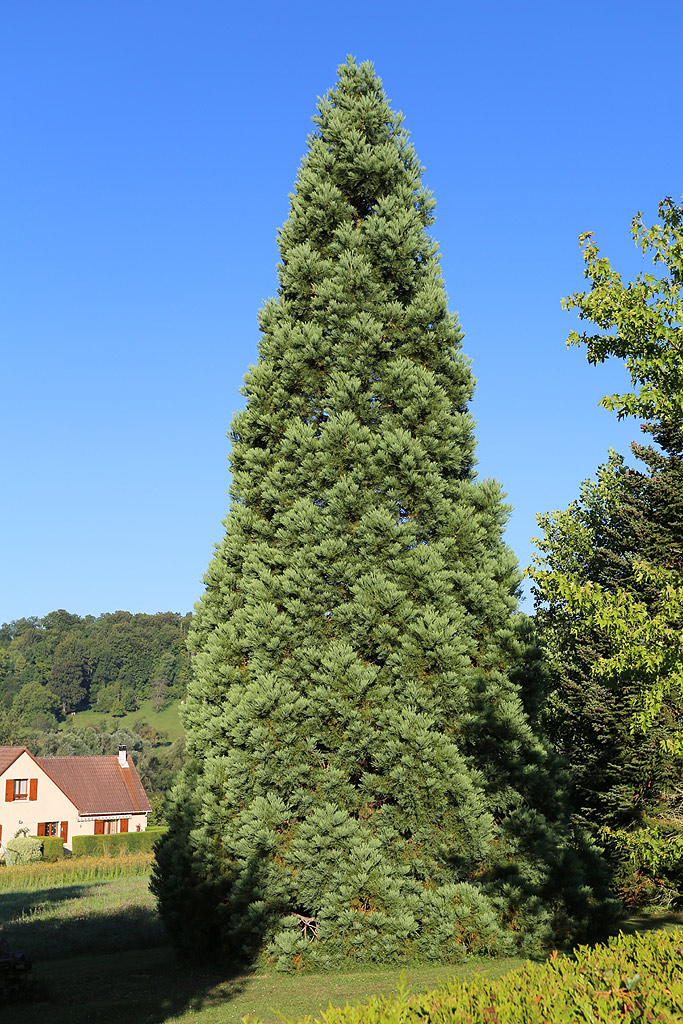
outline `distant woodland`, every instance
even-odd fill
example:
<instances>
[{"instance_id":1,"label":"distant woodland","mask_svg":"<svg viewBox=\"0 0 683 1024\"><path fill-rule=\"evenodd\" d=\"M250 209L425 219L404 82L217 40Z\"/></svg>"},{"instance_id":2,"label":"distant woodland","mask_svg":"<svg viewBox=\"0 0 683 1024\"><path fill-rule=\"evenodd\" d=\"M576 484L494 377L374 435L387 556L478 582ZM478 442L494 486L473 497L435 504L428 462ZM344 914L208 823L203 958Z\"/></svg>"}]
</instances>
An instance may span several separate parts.
<instances>
[{"instance_id":1,"label":"distant woodland","mask_svg":"<svg viewBox=\"0 0 683 1024\"><path fill-rule=\"evenodd\" d=\"M190 672L190 659L185 642L192 616L173 613L137 614L121 611L83 618L60 609L42 617L22 618L0 626L0 745L25 744L36 755L90 755L114 753L120 743L130 750L159 820L163 795L184 759L184 740L173 741L154 725L155 714L184 695ZM122 717L136 712L145 701L147 712L132 724L112 729L105 716ZM88 710L101 713L103 718L85 726L75 713Z\"/></svg>"},{"instance_id":2,"label":"distant woodland","mask_svg":"<svg viewBox=\"0 0 683 1024\"><path fill-rule=\"evenodd\" d=\"M73 712L91 709L105 714L122 715L136 710L144 700L151 699L157 709L182 696L189 677L189 657L185 642L191 616L168 612L151 615L119 611L102 615L81 617L59 609L41 618L23 618L0 626L0 707L11 712L14 719L27 725L36 723L45 728Z\"/></svg>"}]
</instances>

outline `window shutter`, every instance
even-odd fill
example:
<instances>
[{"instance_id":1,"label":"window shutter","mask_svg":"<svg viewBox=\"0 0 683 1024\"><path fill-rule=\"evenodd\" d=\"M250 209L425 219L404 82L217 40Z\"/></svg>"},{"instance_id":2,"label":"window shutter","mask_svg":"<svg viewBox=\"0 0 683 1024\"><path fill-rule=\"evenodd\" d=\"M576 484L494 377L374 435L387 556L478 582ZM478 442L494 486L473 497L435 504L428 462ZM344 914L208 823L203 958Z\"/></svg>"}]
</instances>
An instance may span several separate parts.
<instances>
[{"instance_id":1,"label":"window shutter","mask_svg":"<svg viewBox=\"0 0 683 1024\"><path fill-rule=\"evenodd\" d=\"M29 780L29 800L33 801L37 800L38 783L38 779L34 778Z\"/></svg>"},{"instance_id":2,"label":"window shutter","mask_svg":"<svg viewBox=\"0 0 683 1024\"><path fill-rule=\"evenodd\" d=\"M128 819L121 819L119 823L120 827L120 833L127 833L129 829L129 823Z\"/></svg>"},{"instance_id":3,"label":"window shutter","mask_svg":"<svg viewBox=\"0 0 683 1024\"><path fill-rule=\"evenodd\" d=\"M45 836L46 832L46 823L38 823L37 829L37 833L38 837Z\"/></svg>"},{"instance_id":4,"label":"window shutter","mask_svg":"<svg viewBox=\"0 0 683 1024\"><path fill-rule=\"evenodd\" d=\"M14 780L8 779L6 780L5 797L5 801L9 802L13 801L14 784Z\"/></svg>"},{"instance_id":5,"label":"window shutter","mask_svg":"<svg viewBox=\"0 0 683 1024\"><path fill-rule=\"evenodd\" d=\"M95 823L94 835L102 835L104 832L104 820L96 820Z\"/></svg>"},{"instance_id":6,"label":"window shutter","mask_svg":"<svg viewBox=\"0 0 683 1024\"><path fill-rule=\"evenodd\" d=\"M68 821L61 821L60 836L64 843L66 843L68 839Z\"/></svg>"}]
</instances>

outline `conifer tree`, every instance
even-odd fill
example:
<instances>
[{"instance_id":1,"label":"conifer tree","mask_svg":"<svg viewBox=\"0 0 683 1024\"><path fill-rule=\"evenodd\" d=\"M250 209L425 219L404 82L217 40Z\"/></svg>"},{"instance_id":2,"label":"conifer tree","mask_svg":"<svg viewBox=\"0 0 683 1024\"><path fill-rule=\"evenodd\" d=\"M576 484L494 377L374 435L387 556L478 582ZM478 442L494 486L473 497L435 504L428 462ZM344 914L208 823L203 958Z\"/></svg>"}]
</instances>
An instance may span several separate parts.
<instances>
[{"instance_id":1,"label":"conifer tree","mask_svg":"<svg viewBox=\"0 0 683 1024\"><path fill-rule=\"evenodd\" d=\"M192 636L194 676L184 714L191 763L172 792L172 827L159 850L154 886L163 916L179 944L189 951L213 951L246 961L261 956L281 967L367 960L458 959L465 951L536 947L590 916L593 897L585 880L586 851L565 829L563 784L525 714L516 677L533 659L516 606L519 570L501 535L508 513L497 482L476 480L473 423L468 408L474 384L456 316L448 312L436 245L427 234L435 202L420 182L422 167L371 66L349 61L340 68L337 86L321 100L286 222L279 234L279 291L261 310L259 361L245 376L246 408L233 418L231 502L223 537L207 572Z\"/></svg>"}]
</instances>

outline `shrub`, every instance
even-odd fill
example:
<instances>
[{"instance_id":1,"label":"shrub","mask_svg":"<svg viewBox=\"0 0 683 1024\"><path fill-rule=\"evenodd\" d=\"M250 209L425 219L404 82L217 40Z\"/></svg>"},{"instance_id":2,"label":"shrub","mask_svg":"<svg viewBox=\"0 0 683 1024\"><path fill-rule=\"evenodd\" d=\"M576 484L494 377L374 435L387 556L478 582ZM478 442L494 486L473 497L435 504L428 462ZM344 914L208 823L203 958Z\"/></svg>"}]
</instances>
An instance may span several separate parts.
<instances>
[{"instance_id":1,"label":"shrub","mask_svg":"<svg viewBox=\"0 0 683 1024\"><path fill-rule=\"evenodd\" d=\"M579 946L571 958L554 954L543 964L530 963L502 978L492 981L482 978L464 982L451 981L435 991L412 995L402 987L397 998L375 997L368 1004L329 1009L321 1014L320 1024L495 1024L568 1024L588 1020L596 1024L613 1024L617 1021L656 1021L660 1024L680 1024L683 1001L683 926L670 932L656 931L646 935L620 936L606 944L593 947Z\"/></svg>"},{"instance_id":2,"label":"shrub","mask_svg":"<svg viewBox=\"0 0 683 1024\"><path fill-rule=\"evenodd\" d=\"M12 865L19 865L35 863L41 860L42 852L42 840L37 837L16 837L8 841L6 845L6 858Z\"/></svg>"},{"instance_id":3,"label":"shrub","mask_svg":"<svg viewBox=\"0 0 683 1024\"><path fill-rule=\"evenodd\" d=\"M115 835L101 835L73 836L73 857L86 856L115 857L132 853L152 852L156 841L160 838L160 833L148 830L143 832L120 833Z\"/></svg>"},{"instance_id":4,"label":"shrub","mask_svg":"<svg viewBox=\"0 0 683 1024\"><path fill-rule=\"evenodd\" d=\"M57 835L52 837L46 837L42 839L42 860L46 862L52 862L60 860L64 854L64 846L63 839Z\"/></svg>"}]
</instances>

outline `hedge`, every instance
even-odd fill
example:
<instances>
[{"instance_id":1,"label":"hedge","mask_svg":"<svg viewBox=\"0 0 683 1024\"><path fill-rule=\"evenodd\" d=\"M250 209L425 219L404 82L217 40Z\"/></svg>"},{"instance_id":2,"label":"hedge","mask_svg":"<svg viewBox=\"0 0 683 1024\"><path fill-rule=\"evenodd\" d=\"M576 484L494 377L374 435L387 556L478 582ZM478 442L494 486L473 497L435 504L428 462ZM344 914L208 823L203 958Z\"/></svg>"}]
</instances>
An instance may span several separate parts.
<instances>
[{"instance_id":1,"label":"hedge","mask_svg":"<svg viewBox=\"0 0 683 1024\"><path fill-rule=\"evenodd\" d=\"M136 852L152 852L154 845L160 836L159 832L142 831L109 835L98 835L74 836L72 846L74 857L83 856L107 856L114 857Z\"/></svg>"},{"instance_id":2,"label":"hedge","mask_svg":"<svg viewBox=\"0 0 683 1024\"><path fill-rule=\"evenodd\" d=\"M644 935L626 936L622 934L605 945L577 948L571 957L553 955L543 964L529 963L502 978L492 981L480 978L465 982L451 981L435 991L413 995L401 989L397 998L374 997L368 1004L327 1009L318 1019L321 1024L523 1024L576 1024L580 1021L590 1021L594 1024L614 1024L619 1021L651 1021L660 1024L681 1024L683 1002L683 926L669 932L657 931ZM258 1018L249 1017L250 1024L259 1024Z\"/></svg>"},{"instance_id":3,"label":"hedge","mask_svg":"<svg viewBox=\"0 0 683 1024\"><path fill-rule=\"evenodd\" d=\"M59 836L54 836L50 837L44 837L41 839L42 845L42 860L48 862L53 862L61 859L64 854L64 844L63 839Z\"/></svg>"}]
</instances>

